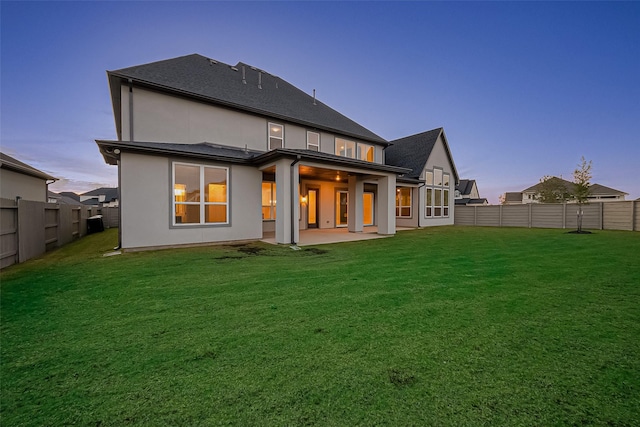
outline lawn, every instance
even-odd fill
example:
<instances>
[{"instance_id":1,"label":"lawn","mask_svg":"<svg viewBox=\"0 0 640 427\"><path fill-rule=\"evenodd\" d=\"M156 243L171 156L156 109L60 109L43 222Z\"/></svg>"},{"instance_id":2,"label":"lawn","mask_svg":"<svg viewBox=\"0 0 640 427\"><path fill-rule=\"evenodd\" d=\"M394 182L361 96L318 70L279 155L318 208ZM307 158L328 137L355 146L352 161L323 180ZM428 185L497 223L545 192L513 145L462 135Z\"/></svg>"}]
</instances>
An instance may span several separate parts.
<instances>
[{"instance_id":1,"label":"lawn","mask_svg":"<svg viewBox=\"0 0 640 427\"><path fill-rule=\"evenodd\" d=\"M562 230L455 227L443 227L401 232L393 238L311 247L299 251L261 243L101 256L116 244L117 230L92 235L30 262L8 268L1 275L1 422L2 426L41 425L119 426L124 425L310 425L471 426L594 425L631 426L640 423L640 232L597 231L590 235L568 234Z\"/></svg>"}]
</instances>

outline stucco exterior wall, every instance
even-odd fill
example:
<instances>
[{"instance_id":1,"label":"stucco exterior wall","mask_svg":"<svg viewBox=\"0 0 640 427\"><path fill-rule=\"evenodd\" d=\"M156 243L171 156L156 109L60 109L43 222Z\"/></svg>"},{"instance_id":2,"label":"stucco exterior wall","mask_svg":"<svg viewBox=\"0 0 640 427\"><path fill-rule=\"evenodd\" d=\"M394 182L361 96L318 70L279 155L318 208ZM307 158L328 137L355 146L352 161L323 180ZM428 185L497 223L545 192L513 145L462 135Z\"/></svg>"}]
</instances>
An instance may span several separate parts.
<instances>
[{"instance_id":1,"label":"stucco exterior wall","mask_svg":"<svg viewBox=\"0 0 640 427\"><path fill-rule=\"evenodd\" d=\"M14 199L18 196L25 200L47 202L47 186L45 180L9 170L5 169L0 169L0 198L10 199Z\"/></svg>"},{"instance_id":2,"label":"stucco exterior wall","mask_svg":"<svg viewBox=\"0 0 640 427\"><path fill-rule=\"evenodd\" d=\"M454 221L455 195L455 180L453 172L453 167L446 152L445 145L441 135L439 137L428 159L425 167L421 174L420 179L424 182L427 170L432 170L435 168L443 169L443 173L448 173L450 176L449 189L449 217L425 217L425 211L424 207L426 198L424 186L420 188L420 198L418 207L420 214L419 226L429 226L452 225Z\"/></svg>"},{"instance_id":3,"label":"stucco exterior wall","mask_svg":"<svg viewBox=\"0 0 640 427\"><path fill-rule=\"evenodd\" d=\"M122 243L123 249L199 244L235 240L252 240L262 238L261 203L261 187L262 173L255 168L235 165L224 165L195 161L187 162L200 165L229 166L229 225L173 226L171 175L172 161L186 162L183 159L173 159L157 156L147 156L129 153L121 153L121 189Z\"/></svg>"},{"instance_id":4,"label":"stucco exterior wall","mask_svg":"<svg viewBox=\"0 0 640 427\"><path fill-rule=\"evenodd\" d=\"M335 136L332 132L320 131L280 120L270 119L233 110L140 88L133 88L133 139L130 134L129 91L128 86L121 86L121 100L122 140L127 141L131 140L148 142L195 143L207 142L262 151L268 151L268 129L269 123L284 125L284 147L294 149L307 149L307 130L320 133L320 151L335 154ZM375 149L375 163L383 163L382 147L373 144ZM346 137L357 143L363 141Z\"/></svg>"}]
</instances>

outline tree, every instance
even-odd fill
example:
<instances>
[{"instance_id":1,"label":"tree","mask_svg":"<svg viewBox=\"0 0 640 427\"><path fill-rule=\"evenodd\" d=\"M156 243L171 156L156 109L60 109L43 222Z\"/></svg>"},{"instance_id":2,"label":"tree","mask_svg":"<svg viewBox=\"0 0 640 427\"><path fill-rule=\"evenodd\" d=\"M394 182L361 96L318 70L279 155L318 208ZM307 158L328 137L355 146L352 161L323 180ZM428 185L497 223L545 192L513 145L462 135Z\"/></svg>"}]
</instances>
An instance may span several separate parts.
<instances>
[{"instance_id":1,"label":"tree","mask_svg":"<svg viewBox=\"0 0 640 427\"><path fill-rule=\"evenodd\" d=\"M537 198L540 203L562 203L571 198L571 194L570 189L566 188L565 181L552 176L546 175L540 179L540 183L537 187L538 193Z\"/></svg>"},{"instance_id":2,"label":"tree","mask_svg":"<svg viewBox=\"0 0 640 427\"><path fill-rule=\"evenodd\" d=\"M587 203L590 192L590 188L591 186L590 181L592 177L591 173L592 165L592 161L587 161L582 155L581 162L578 166L579 167L573 171L573 179L574 187L572 197L578 204L577 221L577 232L581 234L582 230L583 205Z\"/></svg>"}]
</instances>

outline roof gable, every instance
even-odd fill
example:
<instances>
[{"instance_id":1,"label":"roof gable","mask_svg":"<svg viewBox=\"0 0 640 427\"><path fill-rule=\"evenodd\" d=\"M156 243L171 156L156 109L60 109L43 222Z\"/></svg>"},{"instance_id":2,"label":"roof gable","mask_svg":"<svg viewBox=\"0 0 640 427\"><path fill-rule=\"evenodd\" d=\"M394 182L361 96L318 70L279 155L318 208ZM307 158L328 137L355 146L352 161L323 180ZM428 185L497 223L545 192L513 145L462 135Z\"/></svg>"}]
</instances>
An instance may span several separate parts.
<instances>
[{"instance_id":1,"label":"roof gable","mask_svg":"<svg viewBox=\"0 0 640 427\"><path fill-rule=\"evenodd\" d=\"M384 145L389 144L386 140L280 78L257 68L240 62L233 66L195 54L186 56L145 64L108 72L117 124L119 128L119 109L116 100L120 98L119 82L123 79L130 79L136 83L162 90L277 119L284 120L349 136Z\"/></svg>"},{"instance_id":2,"label":"roof gable","mask_svg":"<svg viewBox=\"0 0 640 427\"><path fill-rule=\"evenodd\" d=\"M385 160L387 164L403 167L412 170L407 176L410 178L418 179L423 171L432 152L440 136L442 136L443 144L455 178L455 182L460 181L451 155L443 128L438 128L432 130L402 138L391 141L391 145L385 149Z\"/></svg>"},{"instance_id":3,"label":"roof gable","mask_svg":"<svg viewBox=\"0 0 640 427\"><path fill-rule=\"evenodd\" d=\"M56 180L58 179L29 165L18 160L10 156L0 152L0 167L6 169L10 170L45 180Z\"/></svg>"}]
</instances>

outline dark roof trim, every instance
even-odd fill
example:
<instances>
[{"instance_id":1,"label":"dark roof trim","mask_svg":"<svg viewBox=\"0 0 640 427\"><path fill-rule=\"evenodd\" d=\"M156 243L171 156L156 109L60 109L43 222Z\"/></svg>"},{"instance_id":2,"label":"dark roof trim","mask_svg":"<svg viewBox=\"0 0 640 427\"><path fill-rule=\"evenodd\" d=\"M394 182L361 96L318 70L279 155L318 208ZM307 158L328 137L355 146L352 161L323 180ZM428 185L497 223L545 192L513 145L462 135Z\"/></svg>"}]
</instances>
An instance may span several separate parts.
<instances>
[{"instance_id":1,"label":"dark roof trim","mask_svg":"<svg viewBox=\"0 0 640 427\"><path fill-rule=\"evenodd\" d=\"M9 170L45 180L53 180L57 181L58 179L29 165L18 160L10 156L0 152L0 168Z\"/></svg>"},{"instance_id":2,"label":"dark roof trim","mask_svg":"<svg viewBox=\"0 0 640 427\"><path fill-rule=\"evenodd\" d=\"M253 162L259 165L267 163L283 157L296 158L300 156L301 159L313 161L320 163L350 167L361 168L369 170L381 171L399 174L408 173L410 170L406 168L370 162L357 159L353 159L332 154L303 149L288 149L277 149L266 152L256 157Z\"/></svg>"},{"instance_id":3,"label":"dark roof trim","mask_svg":"<svg viewBox=\"0 0 640 427\"><path fill-rule=\"evenodd\" d=\"M182 144L147 142L128 142L101 140L96 140L104 159L106 163L116 165L119 155L115 150L137 152L152 155L173 156L184 157L254 166L259 166L283 158L296 158L330 165L356 168L371 171L393 173L399 175L408 173L410 169L347 158L331 154L302 149L279 149L263 152L252 150L245 150L233 147L207 143L191 144Z\"/></svg>"}]
</instances>

